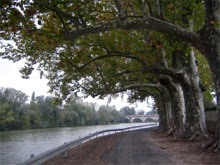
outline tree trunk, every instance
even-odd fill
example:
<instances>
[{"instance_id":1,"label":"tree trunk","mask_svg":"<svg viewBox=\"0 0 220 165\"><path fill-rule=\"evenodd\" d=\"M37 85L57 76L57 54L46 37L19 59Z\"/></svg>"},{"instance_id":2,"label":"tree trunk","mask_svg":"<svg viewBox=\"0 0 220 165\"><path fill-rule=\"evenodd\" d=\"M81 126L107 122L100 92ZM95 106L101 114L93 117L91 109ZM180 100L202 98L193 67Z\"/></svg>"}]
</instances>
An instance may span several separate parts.
<instances>
[{"instance_id":1,"label":"tree trunk","mask_svg":"<svg viewBox=\"0 0 220 165\"><path fill-rule=\"evenodd\" d=\"M203 135L207 135L207 131L205 119L205 114L203 98L202 92L200 86L200 81L198 69L196 62L195 54L194 53L193 49L192 47L190 54L190 71L191 69L189 76L190 76L190 80L192 88L193 93L194 91L195 104L196 116L198 116L198 125Z\"/></svg>"},{"instance_id":2,"label":"tree trunk","mask_svg":"<svg viewBox=\"0 0 220 165\"><path fill-rule=\"evenodd\" d=\"M179 116L181 116L183 125L182 124L182 129L184 133L185 131L186 118L186 114L185 101L183 91L183 90L180 84L177 84L177 88L176 86L179 96L180 103L179 103L181 107L181 113L180 111L181 115Z\"/></svg>"},{"instance_id":3,"label":"tree trunk","mask_svg":"<svg viewBox=\"0 0 220 165\"><path fill-rule=\"evenodd\" d=\"M160 83L166 87L169 92L169 94L171 97L171 103L172 107L171 111L172 119L171 125L172 133L173 133L177 136L181 136L183 133L185 129L185 126L183 122L184 121L183 118L185 110L185 102L183 96L181 98L181 87L178 88L178 84L174 83L170 77L168 76L164 76L160 78ZM171 135L171 132L170 133Z\"/></svg>"},{"instance_id":4,"label":"tree trunk","mask_svg":"<svg viewBox=\"0 0 220 165\"><path fill-rule=\"evenodd\" d=\"M218 118L217 127L214 138L211 144L210 144L206 147L212 146L212 147L216 153L217 152L220 150L220 141L219 143L220 135L220 41L218 45L218 50L215 51L216 55L217 56L212 55L215 54L210 52L211 56L209 54L208 59L209 63L211 63L210 67L213 74L213 78L215 86L216 98L217 106L217 110Z\"/></svg>"},{"instance_id":5,"label":"tree trunk","mask_svg":"<svg viewBox=\"0 0 220 165\"><path fill-rule=\"evenodd\" d=\"M196 137L200 137L202 138L207 136L206 128L202 123L206 122L205 121L205 118L201 117L201 113L200 112L201 110L199 104L204 102L200 102L198 95L199 95L198 89L195 89L195 87L192 82L192 77L190 78L191 75L184 73L182 76L182 81L179 81L181 84L185 101L186 112L185 137L188 138L194 139Z\"/></svg>"},{"instance_id":6,"label":"tree trunk","mask_svg":"<svg viewBox=\"0 0 220 165\"><path fill-rule=\"evenodd\" d=\"M168 134L171 131L173 131L172 123L174 119L173 120L172 111L172 103L170 94L166 87L164 87L162 86L161 90L164 107L164 113L166 120L166 130Z\"/></svg>"},{"instance_id":7,"label":"tree trunk","mask_svg":"<svg viewBox=\"0 0 220 165\"><path fill-rule=\"evenodd\" d=\"M201 47L200 51L204 54L209 64L211 70L214 83L215 87L216 96L217 108L218 116L218 120L216 132L212 142L207 145L206 148L211 147L217 153L220 149L220 141L219 143L220 135L220 26L219 28L220 22L220 0L207 0L205 1L206 9L206 23L203 29L200 31L200 35L201 41L205 47Z\"/></svg>"},{"instance_id":8,"label":"tree trunk","mask_svg":"<svg viewBox=\"0 0 220 165\"><path fill-rule=\"evenodd\" d=\"M192 88L195 93L195 106L197 113L197 114L199 118L199 123L198 123L200 128L202 132L202 134L206 135L207 133L205 118L205 114L203 98L202 92L200 86L200 80L197 63L196 64L196 59L194 51L192 47L191 48L190 56L189 60L190 68L190 72L189 74ZM190 31L193 31L193 27L194 25L192 20L190 19L189 21Z\"/></svg>"},{"instance_id":9,"label":"tree trunk","mask_svg":"<svg viewBox=\"0 0 220 165\"><path fill-rule=\"evenodd\" d=\"M208 145L213 147L216 152L220 150L220 144L219 140L220 136L220 34L219 36L218 34L219 38L213 39L215 41L209 41L214 44L210 45L206 47L209 47L209 49L206 54L206 57L209 63L212 74L213 79L215 87L216 96L217 108L218 120L217 127L214 139L212 142L212 144ZM215 145L215 146L211 146L213 145ZM213 37L214 38L217 36Z\"/></svg>"},{"instance_id":10,"label":"tree trunk","mask_svg":"<svg viewBox=\"0 0 220 165\"><path fill-rule=\"evenodd\" d=\"M166 114L164 100L162 95L159 95L157 98L158 103L158 107L159 121L159 130L162 132L167 132L167 123Z\"/></svg>"}]
</instances>

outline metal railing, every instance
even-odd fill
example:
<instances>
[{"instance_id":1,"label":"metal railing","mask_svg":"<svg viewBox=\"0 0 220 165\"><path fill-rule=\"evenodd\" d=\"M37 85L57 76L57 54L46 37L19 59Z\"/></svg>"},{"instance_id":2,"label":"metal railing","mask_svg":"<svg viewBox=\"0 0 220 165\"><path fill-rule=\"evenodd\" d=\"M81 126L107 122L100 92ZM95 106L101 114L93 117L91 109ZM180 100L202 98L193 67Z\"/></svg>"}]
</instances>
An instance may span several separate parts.
<instances>
[{"instance_id":1,"label":"metal railing","mask_svg":"<svg viewBox=\"0 0 220 165\"><path fill-rule=\"evenodd\" d=\"M62 153L64 153L65 158L66 157L68 156L68 152L67 150L77 146L78 145L86 142L92 139L94 139L101 136L105 136L105 132L108 135L113 133L117 133L129 131L133 130L146 128L156 126L158 125L155 123L152 124L150 124L138 126L129 127L120 129L110 129L97 132L76 140L71 141L60 146L45 152L36 156L33 156L32 154L31 158L23 162L18 164L19 165L37 165L41 164Z\"/></svg>"}]
</instances>

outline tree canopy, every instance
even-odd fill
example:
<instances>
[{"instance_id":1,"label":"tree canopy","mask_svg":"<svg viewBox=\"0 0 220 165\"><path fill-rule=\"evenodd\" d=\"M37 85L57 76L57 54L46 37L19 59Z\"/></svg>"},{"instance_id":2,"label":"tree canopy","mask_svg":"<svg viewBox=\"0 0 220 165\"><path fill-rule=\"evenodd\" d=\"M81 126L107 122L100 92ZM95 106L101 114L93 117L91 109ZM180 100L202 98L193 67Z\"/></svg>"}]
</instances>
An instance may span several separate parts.
<instances>
[{"instance_id":1,"label":"tree canopy","mask_svg":"<svg viewBox=\"0 0 220 165\"><path fill-rule=\"evenodd\" d=\"M186 134L191 133L192 139L197 134L206 136L206 130L202 90L215 91L217 100L217 108L220 112L220 45L220 12L220 0L175 0L77 0L73 2L66 0L35 0L31 1L27 0L18 1L8 0L3 0L1 6L0 39L5 52L1 53L1 57L16 61L24 58L28 61L20 71L25 79L29 76L36 65L42 76L46 76L49 80L50 92L60 99L70 98L73 93L83 92L86 96L90 95L94 97L98 96L102 98L108 94L114 95L120 92L127 92L130 100L144 99L149 96L153 96L158 107L160 116L166 117L166 121L161 121L169 134L175 129ZM215 139L219 138L219 126L218 126ZM8 43L4 40L14 41Z\"/></svg>"}]
</instances>

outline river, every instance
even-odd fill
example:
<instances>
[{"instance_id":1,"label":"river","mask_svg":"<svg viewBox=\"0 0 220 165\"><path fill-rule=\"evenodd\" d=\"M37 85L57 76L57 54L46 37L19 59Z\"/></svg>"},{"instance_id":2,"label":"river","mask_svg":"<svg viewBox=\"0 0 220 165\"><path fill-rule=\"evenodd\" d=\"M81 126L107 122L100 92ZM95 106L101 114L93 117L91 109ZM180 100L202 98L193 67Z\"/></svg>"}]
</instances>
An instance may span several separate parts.
<instances>
[{"instance_id":1,"label":"river","mask_svg":"<svg viewBox=\"0 0 220 165\"><path fill-rule=\"evenodd\" d=\"M40 129L28 130L8 131L0 132L0 165L4 165L15 164L22 162L30 158L30 154L37 155L48 150L52 149L65 143L73 140L87 135L90 133L94 133L98 131L109 129L130 127L138 125L147 124L145 123L122 123L124 124L104 125L92 126L74 127L54 128Z\"/></svg>"}]
</instances>

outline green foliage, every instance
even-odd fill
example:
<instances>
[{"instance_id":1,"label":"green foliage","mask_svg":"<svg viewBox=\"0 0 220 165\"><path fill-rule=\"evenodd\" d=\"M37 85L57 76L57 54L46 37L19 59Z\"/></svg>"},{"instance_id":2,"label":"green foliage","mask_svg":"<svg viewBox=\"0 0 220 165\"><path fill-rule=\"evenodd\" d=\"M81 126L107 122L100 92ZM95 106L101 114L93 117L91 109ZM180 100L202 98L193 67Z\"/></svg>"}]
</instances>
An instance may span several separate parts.
<instances>
[{"instance_id":1,"label":"green foliage","mask_svg":"<svg viewBox=\"0 0 220 165\"><path fill-rule=\"evenodd\" d=\"M24 58L27 61L24 67L20 70L24 78L28 78L36 64L41 72L41 75L45 75L49 80L50 92L55 94L56 98L62 100L71 99L65 104L63 112L60 107L53 106L54 98L35 97L33 94L30 105L31 111L27 113L25 109L23 109L13 100L10 102L11 110L15 119L12 127L20 128L28 126L27 121L29 120L33 127L49 127L66 125L71 126L72 122L77 125L95 124L99 123L106 124L120 121L120 114L115 111L111 108L102 106L97 113L93 107L87 106L80 101L71 96L81 91L86 97L90 95L94 97L98 96L102 98L109 94L116 96L118 91L130 85L149 83L156 84L161 75L167 74L160 71L155 72L154 69L163 68L169 69L176 74L190 72L188 57L191 45L184 41L179 36L183 37L198 48L207 53L207 50L200 48L205 46L204 41L199 42L198 38L205 40L207 34L203 36L206 32L206 27L210 28L212 22L206 22L206 26L202 28L205 23L205 10L203 1L193 0L164 0L158 1L152 0L138 1L143 3L144 11L136 0L121 0L125 16L123 16L123 11L117 12L118 10L113 0L108 1L106 0L79 0L71 1L65 0L59 1L39 0L31 1L27 0L17 1L13 0L9 1L4 0L1 5L0 12L0 40L11 40L14 42L2 42L2 47L5 51L0 56L13 61L18 61ZM213 84L210 77L209 68L204 57L203 59L197 51L197 56L199 63L199 70L202 78L202 82L209 92L213 91ZM158 94L157 90L150 88L140 88L130 89L127 92L130 101L143 100L148 96ZM167 32L170 34L160 33L151 29L146 31L147 27L141 25L134 28L132 23L128 28L125 24L131 22L138 25L140 21L148 22L142 13L145 12L154 19L166 24L170 22L169 27L163 27L155 21L151 28L163 32ZM131 115L135 113L134 109L130 109L127 107L120 111L125 115ZM187 32L189 25L189 19L194 22L194 33ZM92 28L98 27L104 30L96 35L97 29ZM29 114L29 118L22 118L24 114ZM205 104L209 105L211 101L207 101ZM117 23L123 24L119 27ZM184 35L179 34L180 30ZM71 37L72 41L67 41ZM117 24L113 24L114 20Z\"/></svg>"},{"instance_id":2,"label":"green foliage","mask_svg":"<svg viewBox=\"0 0 220 165\"><path fill-rule=\"evenodd\" d=\"M107 106L101 105L103 106L100 106L98 111L99 117L99 123L102 124L106 124L121 123L125 121L125 117L123 113L116 110L114 106L109 107Z\"/></svg>"},{"instance_id":3,"label":"green foliage","mask_svg":"<svg viewBox=\"0 0 220 165\"><path fill-rule=\"evenodd\" d=\"M64 41L65 32L80 29L118 19L117 9L113 0L108 1L104 0L97 1L89 0L84 1L80 0L70 1L66 0L58 1L50 1L46 0L30 1L29 0L19 1L11 0L13 1L4 1L1 6L0 39L9 40L13 40L16 45L16 49L12 43L4 44L5 52L0 55L1 57L16 61L24 58L28 61L21 70L24 78L28 78L34 68L34 64L38 64L38 69L50 80L49 84L51 92L55 93L57 98L61 99L65 99L69 97L74 93L81 91L86 95L91 95L105 97L104 93L116 88L120 88L129 84L127 80L134 80L138 79L138 82L146 82L146 78L155 80L155 75L151 73L143 74L143 70L147 70L138 61L127 57L100 59L92 63L81 69L80 67L95 58L104 56L109 53L120 52L133 55L141 61L145 62L149 67L156 66L161 63L161 48L166 48L168 63L171 64L171 51L184 44L177 39L151 30L113 30L109 32L103 32L96 35L90 35L84 36L74 42ZM158 6L157 1L145 1L146 12L153 16L187 28L189 18L195 22L195 30L200 29L204 23L204 3L196 0L186 1L160 0L161 4ZM128 21L138 19L142 14L141 9L138 2L134 0L128 1L122 0L122 7L126 12ZM115 75L126 71L133 71L132 74L122 76L118 78ZM170 46L171 41L175 42ZM160 12L158 9L160 5Z\"/></svg>"},{"instance_id":4,"label":"green foliage","mask_svg":"<svg viewBox=\"0 0 220 165\"><path fill-rule=\"evenodd\" d=\"M80 120L79 117L78 113L74 111L64 111L63 114L64 125L69 127L72 126L79 125Z\"/></svg>"},{"instance_id":5,"label":"green foliage","mask_svg":"<svg viewBox=\"0 0 220 165\"><path fill-rule=\"evenodd\" d=\"M6 130L27 129L38 128L57 127L61 127L65 126L70 127L74 126L95 125L102 124L119 123L124 122L124 114L115 110L115 107L101 106L98 111L95 110L95 106L93 104L85 103L80 99L74 96L73 96L66 102L64 106L58 105L54 105L54 98L50 97L39 96L35 96L34 91L29 104L26 103L27 96L23 93L14 89L9 88L1 88L0 93L0 130Z\"/></svg>"},{"instance_id":6,"label":"green foliage","mask_svg":"<svg viewBox=\"0 0 220 165\"><path fill-rule=\"evenodd\" d=\"M217 108L214 102L214 98L212 94L211 95L210 91L206 91L204 92L203 93L203 97L205 110L208 111L213 110L217 110Z\"/></svg>"},{"instance_id":7,"label":"green foliage","mask_svg":"<svg viewBox=\"0 0 220 165\"><path fill-rule=\"evenodd\" d=\"M10 105L7 103L2 103L4 104L0 104L0 130L7 130L10 124L10 123L14 121L14 118L12 112L10 110Z\"/></svg>"},{"instance_id":8,"label":"green foliage","mask_svg":"<svg viewBox=\"0 0 220 165\"><path fill-rule=\"evenodd\" d=\"M142 110L140 111L138 111L138 115L144 115L145 112Z\"/></svg>"},{"instance_id":9,"label":"green foliage","mask_svg":"<svg viewBox=\"0 0 220 165\"><path fill-rule=\"evenodd\" d=\"M135 109L133 108L131 108L127 106L125 108L124 106L121 110L120 108L120 112L121 112L125 115L134 115L135 113Z\"/></svg>"},{"instance_id":10,"label":"green foliage","mask_svg":"<svg viewBox=\"0 0 220 165\"><path fill-rule=\"evenodd\" d=\"M103 105L102 107L101 105L98 111L99 116L99 120L100 124L110 124L112 121L111 109L108 107Z\"/></svg>"}]
</instances>

